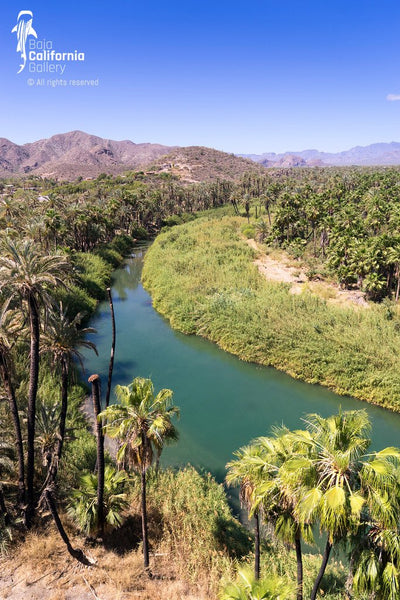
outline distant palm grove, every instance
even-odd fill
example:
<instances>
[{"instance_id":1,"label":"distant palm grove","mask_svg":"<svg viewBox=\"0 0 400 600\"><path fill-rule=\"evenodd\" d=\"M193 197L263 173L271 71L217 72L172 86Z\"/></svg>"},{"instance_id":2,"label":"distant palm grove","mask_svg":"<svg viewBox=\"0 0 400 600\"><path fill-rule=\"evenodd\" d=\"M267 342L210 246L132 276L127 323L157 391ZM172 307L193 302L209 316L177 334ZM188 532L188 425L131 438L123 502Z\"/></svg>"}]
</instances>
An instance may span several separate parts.
<instances>
[{"instance_id":1,"label":"distant palm grove","mask_svg":"<svg viewBox=\"0 0 400 600\"><path fill-rule=\"evenodd\" d=\"M389 321L397 325L397 305L400 295L400 170L395 168L274 169L266 174L246 174L236 181L184 184L171 175L136 172L114 177L103 174L95 180L66 182L30 177L0 180L0 551L11 560L20 552L34 562L35 553L52 534L55 549L60 542L62 559L104 571L85 583L94 597L97 582L113 581L104 598L124 597L125 593L146 591L137 598L194 598L253 599L329 598L400 599L400 451L394 447L369 453L369 422L365 412L340 413L327 419L314 415L307 417L305 430L293 431L281 428L241 449L228 465L227 484L240 487L240 499L256 526L254 535L233 516L224 489L209 474L196 472L191 466L178 470L160 468L161 454L166 444L179 441L178 409L170 389L155 390L147 374L133 373L129 386L118 386L111 396L115 338L110 340L111 354L109 373L82 373L81 347L97 352L89 321L99 301L108 297L112 316L113 302L110 287L112 273L138 243L154 238L162 229L170 232L159 244L173 243L187 260L184 266L171 254L175 269L189 269L191 240L177 235L172 227L204 217L238 216L243 236L256 239L271 248L284 248L292 257L306 261L312 277L329 276L345 288L360 288L372 302L383 302ZM187 311L181 330L203 334L211 324L199 311ZM213 310L233 306L217 282L212 299ZM302 543L318 544L318 529L324 534L324 556L306 553ZM240 256L229 232L233 269L249 258ZM341 548L343 563L328 560L337 546ZM170 582L183 581L186 596ZM111 553L118 555L118 568L111 567ZM12 597L13 583L5 582L8 597ZM35 535L36 550L28 553ZM215 260L223 265L224 257L217 254ZM101 391L100 378L108 382Z\"/></svg>"}]
</instances>

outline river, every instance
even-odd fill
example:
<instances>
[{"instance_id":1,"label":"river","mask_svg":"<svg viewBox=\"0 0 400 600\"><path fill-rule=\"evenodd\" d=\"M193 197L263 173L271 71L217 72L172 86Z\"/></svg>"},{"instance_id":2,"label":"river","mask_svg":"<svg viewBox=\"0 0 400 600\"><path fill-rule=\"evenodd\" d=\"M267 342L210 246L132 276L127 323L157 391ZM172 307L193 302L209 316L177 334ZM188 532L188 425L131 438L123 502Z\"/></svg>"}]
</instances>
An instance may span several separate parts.
<instances>
[{"instance_id":1,"label":"river","mask_svg":"<svg viewBox=\"0 0 400 600\"><path fill-rule=\"evenodd\" d=\"M341 406L343 410L366 408L372 421L372 449L379 449L386 446L399 446L400 415L351 398L339 396L325 388L300 382L277 370L246 363L220 349L206 340L193 336L186 336L172 330L166 320L153 309L151 299L140 283L144 249L139 249L114 273L112 286L117 332L117 340L113 384L129 384L135 376L152 377L156 392L164 387L174 390L174 402L182 412L178 424L180 439L177 444L166 448L163 453L162 464L180 466L189 463L212 472L220 482L225 477L225 463L232 459L232 453L255 437L269 434L271 426L284 424L291 428L303 428L302 418L308 413L317 412L324 416L332 415ZM85 351L86 377L95 372L101 374L104 387L108 371L111 337L111 320L108 302L102 302L90 324L98 331L89 338L96 343L99 355Z\"/></svg>"}]
</instances>

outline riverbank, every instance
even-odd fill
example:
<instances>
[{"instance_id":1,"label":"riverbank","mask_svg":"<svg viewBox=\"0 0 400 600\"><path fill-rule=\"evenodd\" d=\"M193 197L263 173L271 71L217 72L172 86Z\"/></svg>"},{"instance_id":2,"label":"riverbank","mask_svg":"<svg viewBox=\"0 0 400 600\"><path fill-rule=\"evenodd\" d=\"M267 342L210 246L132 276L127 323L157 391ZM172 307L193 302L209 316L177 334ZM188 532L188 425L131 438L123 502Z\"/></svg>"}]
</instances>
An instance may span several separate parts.
<instances>
[{"instance_id":1,"label":"riverbank","mask_svg":"<svg viewBox=\"0 0 400 600\"><path fill-rule=\"evenodd\" d=\"M308 383L319 383L343 395L349 395L396 411L400 411L400 361L397 355L400 339L400 319L397 307L393 304L372 305L367 311L332 305L308 290L296 295L290 293L290 283L280 283L264 279L253 263L257 256L241 237L239 232L243 219L226 217L221 219L206 218L177 227L159 236L147 253L143 274L143 283L152 296L155 308L170 321L172 327L188 334L200 335L216 343L223 349L246 361L272 366Z\"/></svg>"}]
</instances>

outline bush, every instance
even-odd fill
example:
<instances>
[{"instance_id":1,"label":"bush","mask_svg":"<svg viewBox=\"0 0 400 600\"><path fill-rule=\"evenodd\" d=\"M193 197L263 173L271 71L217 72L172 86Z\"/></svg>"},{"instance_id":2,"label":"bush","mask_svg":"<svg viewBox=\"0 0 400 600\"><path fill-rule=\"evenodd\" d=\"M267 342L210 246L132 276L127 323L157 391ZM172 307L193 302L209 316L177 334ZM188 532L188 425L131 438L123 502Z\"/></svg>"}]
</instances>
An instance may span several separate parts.
<instances>
[{"instance_id":1,"label":"bush","mask_svg":"<svg viewBox=\"0 0 400 600\"><path fill-rule=\"evenodd\" d=\"M134 245L134 238L133 240L134 235L132 233L132 237L125 234L119 234L114 237L112 241L109 245L110 248L115 249L119 253L124 256L128 255L132 249ZM146 234L147 236L147 231Z\"/></svg>"},{"instance_id":2,"label":"bush","mask_svg":"<svg viewBox=\"0 0 400 600\"><path fill-rule=\"evenodd\" d=\"M117 250L113 248L104 247L98 249L95 253L112 266L114 269L120 266L123 261L123 256Z\"/></svg>"},{"instance_id":3,"label":"bush","mask_svg":"<svg viewBox=\"0 0 400 600\"><path fill-rule=\"evenodd\" d=\"M106 289L109 286L113 267L98 255L89 253L76 253L73 257L72 261L75 268L75 272L80 284L88 293L91 297L97 300L101 300L105 297Z\"/></svg>"},{"instance_id":4,"label":"bush","mask_svg":"<svg viewBox=\"0 0 400 600\"><path fill-rule=\"evenodd\" d=\"M203 570L209 572L215 568L215 560L223 554L237 559L248 553L251 547L251 538L242 525L232 516L223 487L215 481L210 474L201 474L190 466L178 471L170 469L158 473L151 471L148 480L148 498L149 508L153 508L161 514L163 527L162 536L162 544L165 550L186 557L184 567L187 575L194 576Z\"/></svg>"},{"instance_id":5,"label":"bush","mask_svg":"<svg viewBox=\"0 0 400 600\"><path fill-rule=\"evenodd\" d=\"M92 298L83 288L77 285L69 285L68 289L58 288L55 294L57 301L62 301L63 305L67 310L68 317L72 319L80 312L85 315L85 321L95 311L97 304L96 299Z\"/></svg>"},{"instance_id":6,"label":"bush","mask_svg":"<svg viewBox=\"0 0 400 600\"><path fill-rule=\"evenodd\" d=\"M249 239L251 239L255 238L255 230L254 226L249 224L246 224L241 227L241 231L244 236Z\"/></svg>"}]
</instances>

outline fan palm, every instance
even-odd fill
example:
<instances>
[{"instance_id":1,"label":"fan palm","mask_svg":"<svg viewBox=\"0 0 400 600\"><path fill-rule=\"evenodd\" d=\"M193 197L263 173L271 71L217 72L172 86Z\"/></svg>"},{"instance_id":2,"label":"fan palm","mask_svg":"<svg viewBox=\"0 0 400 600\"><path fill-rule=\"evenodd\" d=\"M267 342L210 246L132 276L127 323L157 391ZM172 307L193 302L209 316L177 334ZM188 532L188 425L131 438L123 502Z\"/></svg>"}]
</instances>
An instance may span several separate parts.
<instances>
[{"instance_id":1,"label":"fan palm","mask_svg":"<svg viewBox=\"0 0 400 600\"><path fill-rule=\"evenodd\" d=\"M172 404L173 391L166 389L161 389L155 396L152 381L148 379L136 377L129 386L116 386L116 396L118 403L108 407L100 414L98 418L105 421L104 429L109 436L118 440L120 445L117 455L118 461L126 467L131 468L140 473L141 479L141 501L144 568L149 569L149 553L147 529L146 490L146 472L156 459L160 456L165 443L177 439L178 433L172 422L172 417L179 414L179 409Z\"/></svg>"},{"instance_id":2,"label":"fan palm","mask_svg":"<svg viewBox=\"0 0 400 600\"><path fill-rule=\"evenodd\" d=\"M237 458L226 465L227 469L226 481L228 485L239 486L239 493L241 505L247 509L250 518L254 516L255 524L255 541L254 550L255 556L254 575L257 580L260 576L260 524L259 503L257 502L256 489L259 479L259 475L254 468L254 463L257 459L259 455L257 448L253 445L249 445L238 450L234 454Z\"/></svg>"},{"instance_id":3,"label":"fan palm","mask_svg":"<svg viewBox=\"0 0 400 600\"><path fill-rule=\"evenodd\" d=\"M79 489L73 492L71 501L68 509L68 513L86 535L90 535L97 530L98 526L97 494L98 482L98 477L92 473L82 475ZM127 474L123 471L116 471L112 466L108 465L105 467L104 488L104 517L106 524L111 528L119 526L122 522L121 513L129 504L127 497L124 490L127 480Z\"/></svg>"},{"instance_id":4,"label":"fan palm","mask_svg":"<svg viewBox=\"0 0 400 600\"><path fill-rule=\"evenodd\" d=\"M370 430L370 421L365 410L341 412L326 419L316 414L308 415L307 422L308 430L311 435L315 455L313 462L317 476L315 486L304 487L297 510L303 519L318 519L321 529L327 533L327 539L320 570L315 581L310 600L315 600L323 576L334 544L346 539L351 532L356 533L360 525L361 513L366 501L365 493L361 486L360 473L364 470L364 478L369 487L369 496L376 499L383 492L382 485L385 476L383 472L380 482L377 477L373 486L373 478L369 471L374 469L373 460L364 466L365 453L371 441L367 436ZM386 469L381 461L381 467Z\"/></svg>"},{"instance_id":5,"label":"fan palm","mask_svg":"<svg viewBox=\"0 0 400 600\"><path fill-rule=\"evenodd\" d=\"M241 569L238 573L238 581L235 583L228 583L222 588L219 594L220 600L288 600L292 598L293 586L284 579L276 575L271 575L260 580L255 578L253 574L245 569Z\"/></svg>"}]
</instances>

